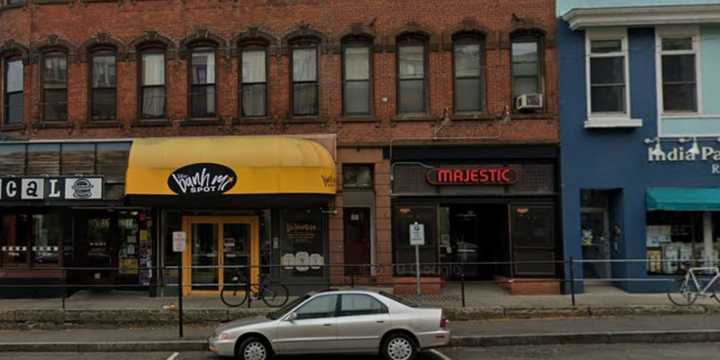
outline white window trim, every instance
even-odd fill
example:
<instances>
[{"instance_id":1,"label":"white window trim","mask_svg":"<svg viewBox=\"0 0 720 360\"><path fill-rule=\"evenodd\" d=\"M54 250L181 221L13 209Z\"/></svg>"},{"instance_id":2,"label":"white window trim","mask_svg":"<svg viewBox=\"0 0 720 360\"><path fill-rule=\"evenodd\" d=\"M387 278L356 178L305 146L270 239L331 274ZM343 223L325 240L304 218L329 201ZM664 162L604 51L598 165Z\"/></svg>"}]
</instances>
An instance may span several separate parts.
<instances>
[{"instance_id":1,"label":"white window trim","mask_svg":"<svg viewBox=\"0 0 720 360\"><path fill-rule=\"evenodd\" d=\"M658 129L661 134L661 118L670 118L674 117L681 118L692 116L702 116L704 106L702 93L701 58L702 58L700 32L699 26L669 26L665 27L658 27L655 32L656 64L656 81L657 97ZM696 90L697 111L664 111L664 104L663 83L662 68L662 56L666 54L668 55L695 54ZM662 38L677 38L679 37L691 37L693 50L662 51Z\"/></svg>"},{"instance_id":2,"label":"white window trim","mask_svg":"<svg viewBox=\"0 0 720 360\"><path fill-rule=\"evenodd\" d=\"M642 119L631 119L631 91L629 65L630 61L629 52L628 36L626 28L609 28L607 29L594 29L586 31L585 47L586 83L586 92L587 120L585 123L585 128L641 127L642 125ZM591 62L592 58L612 57L617 57L621 55L624 59L625 85L625 112L592 112L592 105ZM621 40L621 51L612 53L600 54L593 55L591 51L591 42L599 40Z\"/></svg>"}]
</instances>

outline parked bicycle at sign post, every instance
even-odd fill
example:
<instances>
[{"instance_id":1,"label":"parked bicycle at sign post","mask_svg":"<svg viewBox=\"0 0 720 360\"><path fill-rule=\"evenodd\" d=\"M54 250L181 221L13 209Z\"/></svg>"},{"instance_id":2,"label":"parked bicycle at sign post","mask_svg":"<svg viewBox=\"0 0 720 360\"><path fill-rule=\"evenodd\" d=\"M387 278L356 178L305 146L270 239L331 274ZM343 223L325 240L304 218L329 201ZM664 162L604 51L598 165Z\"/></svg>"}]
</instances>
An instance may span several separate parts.
<instances>
[{"instance_id":1,"label":"parked bicycle at sign post","mask_svg":"<svg viewBox=\"0 0 720 360\"><path fill-rule=\"evenodd\" d=\"M720 269L717 267L689 267L684 277L677 282L673 283L672 287L668 290L667 295L670 301L674 304L680 306L688 306L693 304L699 296L713 298L720 303L720 299L716 293L715 286L720 278ZM699 277L704 274L707 275L714 275L707 283Z\"/></svg>"},{"instance_id":2,"label":"parked bicycle at sign post","mask_svg":"<svg viewBox=\"0 0 720 360\"><path fill-rule=\"evenodd\" d=\"M287 302L289 298L289 290L285 285L277 283L266 281L263 275L260 275L258 284L252 284L242 272L238 270L231 279L230 282L225 284L220 293L221 301L229 307L238 307L244 304L251 296L256 300L261 300L269 307L275 308L284 306Z\"/></svg>"}]
</instances>

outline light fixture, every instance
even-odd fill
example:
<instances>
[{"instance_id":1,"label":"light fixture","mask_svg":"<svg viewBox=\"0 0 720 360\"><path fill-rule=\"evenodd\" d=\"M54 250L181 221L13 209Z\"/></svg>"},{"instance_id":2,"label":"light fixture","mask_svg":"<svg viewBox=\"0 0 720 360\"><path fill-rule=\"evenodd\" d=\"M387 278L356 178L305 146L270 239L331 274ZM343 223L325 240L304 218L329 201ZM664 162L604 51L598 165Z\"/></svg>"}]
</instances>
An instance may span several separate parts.
<instances>
[{"instance_id":1,"label":"light fixture","mask_svg":"<svg viewBox=\"0 0 720 360\"><path fill-rule=\"evenodd\" d=\"M689 154L695 155L699 155L701 152L698 145L697 138L694 137L693 140L693 144L691 147L688 151Z\"/></svg>"}]
</instances>

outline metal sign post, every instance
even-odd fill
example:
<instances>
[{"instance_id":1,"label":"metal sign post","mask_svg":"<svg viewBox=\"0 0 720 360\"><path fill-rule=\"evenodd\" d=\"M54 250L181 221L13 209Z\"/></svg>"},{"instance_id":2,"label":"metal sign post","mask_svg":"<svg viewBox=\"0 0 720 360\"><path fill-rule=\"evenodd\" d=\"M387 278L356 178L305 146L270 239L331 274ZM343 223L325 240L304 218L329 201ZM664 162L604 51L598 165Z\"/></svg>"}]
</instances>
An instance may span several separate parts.
<instances>
[{"instance_id":1,"label":"metal sign post","mask_svg":"<svg viewBox=\"0 0 720 360\"><path fill-rule=\"evenodd\" d=\"M420 256L419 247L425 245L425 229L424 225L417 222L410 225L410 245L415 247L416 267L416 295L421 295L421 284L420 261Z\"/></svg>"},{"instance_id":2,"label":"metal sign post","mask_svg":"<svg viewBox=\"0 0 720 360\"><path fill-rule=\"evenodd\" d=\"M182 253L184 252L186 245L187 234L182 231L174 231L173 234L173 251L180 254L180 258L178 264L178 319L179 337L181 338L184 336L183 331L183 291L182 280L183 258Z\"/></svg>"}]
</instances>

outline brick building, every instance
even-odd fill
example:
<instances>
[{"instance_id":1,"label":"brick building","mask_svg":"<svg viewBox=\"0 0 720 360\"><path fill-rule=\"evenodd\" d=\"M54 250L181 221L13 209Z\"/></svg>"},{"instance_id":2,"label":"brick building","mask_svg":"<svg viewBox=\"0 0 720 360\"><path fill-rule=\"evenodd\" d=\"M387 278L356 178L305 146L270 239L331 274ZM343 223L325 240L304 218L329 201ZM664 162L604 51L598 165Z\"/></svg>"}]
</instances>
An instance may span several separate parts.
<instances>
[{"instance_id":1,"label":"brick building","mask_svg":"<svg viewBox=\"0 0 720 360\"><path fill-rule=\"evenodd\" d=\"M414 261L408 244L409 224L423 224L426 243L420 250L424 263L446 263L519 260L552 261L561 256L560 237L556 225L558 114L554 29L554 1L367 0L127 1L38 1L6 0L0 9L1 113L3 142L0 147L2 225L0 275L2 282L137 284L154 289L178 277L169 272L141 270L146 266L175 266L180 258L172 252L172 232L185 230L190 245L183 254L184 263L209 267L183 273L187 291L215 291L232 270L214 271L216 265L283 265L281 275L288 283L339 282L347 275L384 282L406 274L406 267L324 267L320 265L408 263ZM552 263L541 265L465 266L467 275L479 279L534 276L553 277L560 274ZM232 179L222 190L188 182L169 184L173 177L187 179L206 171L216 179ZM428 277L454 277L457 268L430 266L423 270ZM88 266L99 270L66 273L60 266Z\"/></svg>"}]
</instances>

